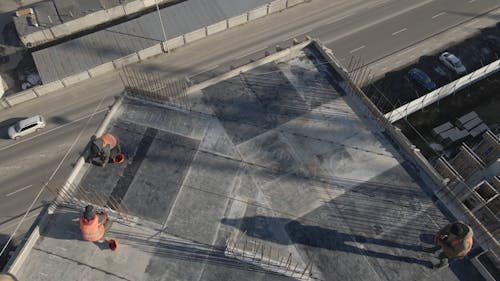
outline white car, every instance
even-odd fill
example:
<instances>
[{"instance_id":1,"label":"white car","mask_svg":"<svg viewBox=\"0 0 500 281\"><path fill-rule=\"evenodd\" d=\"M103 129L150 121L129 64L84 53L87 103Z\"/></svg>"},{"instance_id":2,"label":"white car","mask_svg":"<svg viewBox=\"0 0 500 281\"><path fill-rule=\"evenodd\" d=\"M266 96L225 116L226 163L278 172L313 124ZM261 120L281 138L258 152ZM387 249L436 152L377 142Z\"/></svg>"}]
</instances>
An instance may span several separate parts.
<instances>
[{"instance_id":1,"label":"white car","mask_svg":"<svg viewBox=\"0 0 500 281\"><path fill-rule=\"evenodd\" d=\"M21 137L29 134L39 130L45 127L45 122L42 116L38 115L36 115L36 116L25 119L19 121L13 125L8 129L8 134L11 139L17 139Z\"/></svg>"},{"instance_id":2,"label":"white car","mask_svg":"<svg viewBox=\"0 0 500 281\"><path fill-rule=\"evenodd\" d=\"M459 75L464 74L466 73L466 69L458 57L455 56L455 55L448 52L444 52L444 53L440 55L439 60L447 67L454 72Z\"/></svg>"}]
</instances>

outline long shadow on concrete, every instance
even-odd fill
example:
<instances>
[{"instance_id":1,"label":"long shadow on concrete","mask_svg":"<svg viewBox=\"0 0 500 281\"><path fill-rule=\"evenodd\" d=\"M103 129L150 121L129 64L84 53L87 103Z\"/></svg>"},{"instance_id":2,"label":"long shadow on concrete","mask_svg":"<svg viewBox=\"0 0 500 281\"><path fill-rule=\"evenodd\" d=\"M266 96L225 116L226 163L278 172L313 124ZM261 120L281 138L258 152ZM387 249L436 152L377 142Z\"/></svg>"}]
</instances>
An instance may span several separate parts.
<instances>
[{"instance_id":1,"label":"long shadow on concrete","mask_svg":"<svg viewBox=\"0 0 500 281\"><path fill-rule=\"evenodd\" d=\"M272 242L284 245L297 244L301 244L313 247L346 252L373 257L399 261L403 262L419 264L423 266L431 268L432 262L414 258L394 255L374 251L354 246L348 243L370 244L374 244L383 246L410 250L417 251L421 251L421 245L415 245L405 244L394 242L389 240L373 238L360 235L349 234L337 231L334 229L329 229L318 226L302 224L301 222L285 218L281 218L258 216L248 217L238 219L229 219L225 218L221 220L221 223L232 226L239 226L240 230L250 236L261 239L263 238ZM271 236L263 229L252 227L266 220L265 224L272 225L282 225L288 234L288 238Z\"/></svg>"}]
</instances>

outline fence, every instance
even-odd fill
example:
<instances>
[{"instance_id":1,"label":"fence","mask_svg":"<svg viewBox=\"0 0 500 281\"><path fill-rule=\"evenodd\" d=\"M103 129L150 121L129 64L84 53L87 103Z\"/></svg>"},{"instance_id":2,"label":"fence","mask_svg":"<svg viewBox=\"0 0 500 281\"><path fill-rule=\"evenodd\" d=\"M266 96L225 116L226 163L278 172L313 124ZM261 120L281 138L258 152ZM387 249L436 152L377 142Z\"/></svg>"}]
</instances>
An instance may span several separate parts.
<instances>
[{"instance_id":1,"label":"fence","mask_svg":"<svg viewBox=\"0 0 500 281\"><path fill-rule=\"evenodd\" d=\"M181 99L187 95L187 91L188 85L185 79L173 80L175 79L168 79L159 72L145 72L135 68L129 67L124 67L122 73L122 78L125 84L125 90L132 95L138 95L159 101L171 102L177 99Z\"/></svg>"},{"instance_id":2,"label":"fence","mask_svg":"<svg viewBox=\"0 0 500 281\"><path fill-rule=\"evenodd\" d=\"M470 85L495 73L500 70L500 60L497 60L479 69L452 82L421 97L412 101L389 112L384 115L389 121L393 123L415 112L424 108L429 105L442 99Z\"/></svg>"}]
</instances>

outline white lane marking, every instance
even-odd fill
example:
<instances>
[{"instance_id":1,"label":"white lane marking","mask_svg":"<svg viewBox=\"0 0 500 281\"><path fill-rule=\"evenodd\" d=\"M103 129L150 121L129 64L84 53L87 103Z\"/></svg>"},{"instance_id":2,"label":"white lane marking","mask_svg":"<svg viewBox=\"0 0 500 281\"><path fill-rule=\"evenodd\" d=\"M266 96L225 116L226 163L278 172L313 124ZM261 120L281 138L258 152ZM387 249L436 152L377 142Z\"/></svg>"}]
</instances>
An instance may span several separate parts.
<instances>
[{"instance_id":1,"label":"white lane marking","mask_svg":"<svg viewBox=\"0 0 500 281\"><path fill-rule=\"evenodd\" d=\"M44 132L21 140L6 146L0 147L0 151L7 149L20 144L31 140L37 137L39 137L45 135L54 131L73 124L80 121L90 117L98 113L104 112L109 110L108 108L104 108L94 113L86 115L67 123Z\"/></svg>"},{"instance_id":2,"label":"white lane marking","mask_svg":"<svg viewBox=\"0 0 500 281\"><path fill-rule=\"evenodd\" d=\"M477 0L472 0L468 1L468 3L472 3L476 1Z\"/></svg>"},{"instance_id":3,"label":"white lane marking","mask_svg":"<svg viewBox=\"0 0 500 281\"><path fill-rule=\"evenodd\" d=\"M6 197L10 197L12 195L27 189L33 186L34 185L29 185L24 187L23 187L17 190L12 192L5 195Z\"/></svg>"},{"instance_id":4,"label":"white lane marking","mask_svg":"<svg viewBox=\"0 0 500 281\"><path fill-rule=\"evenodd\" d=\"M446 14L446 12L443 12L439 13L431 17L433 19L434 19L445 14Z\"/></svg>"},{"instance_id":5,"label":"white lane marking","mask_svg":"<svg viewBox=\"0 0 500 281\"><path fill-rule=\"evenodd\" d=\"M356 52L366 47L367 46L363 45L359 47L351 50L350 52L351 54Z\"/></svg>"},{"instance_id":6,"label":"white lane marking","mask_svg":"<svg viewBox=\"0 0 500 281\"><path fill-rule=\"evenodd\" d=\"M407 30L407 28L402 28L404 29L401 29L393 33L392 32L392 36L394 36L398 34Z\"/></svg>"}]
</instances>

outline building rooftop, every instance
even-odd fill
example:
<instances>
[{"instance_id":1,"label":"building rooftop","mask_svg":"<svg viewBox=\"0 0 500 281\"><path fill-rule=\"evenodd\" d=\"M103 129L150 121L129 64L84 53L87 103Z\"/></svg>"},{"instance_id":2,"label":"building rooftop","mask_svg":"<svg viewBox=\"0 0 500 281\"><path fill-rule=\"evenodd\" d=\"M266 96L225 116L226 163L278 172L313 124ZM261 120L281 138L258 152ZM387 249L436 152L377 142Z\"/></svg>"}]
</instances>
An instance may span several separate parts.
<instances>
[{"instance_id":1,"label":"building rooftop","mask_svg":"<svg viewBox=\"0 0 500 281\"><path fill-rule=\"evenodd\" d=\"M118 137L127 160L123 165L111 164L103 168L87 164L77 173L70 196L82 204L60 206L44 218L39 237L17 273L19 280L336 280L483 280L468 259L451 261L451 266L435 271L430 266L438 260L420 250L420 246L431 243L434 232L453 218L441 207L437 207L427 192L429 188L418 176L412 165L403 158L358 99L343 90L344 81L312 46L290 55L251 69L168 103L155 103L130 94L124 95L105 130ZM81 207L87 203L115 208L117 218L106 238L119 240L119 248L113 253L103 245L82 241L77 227Z\"/></svg>"}]
</instances>

